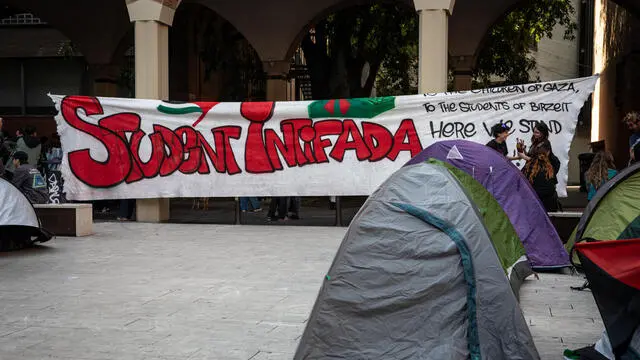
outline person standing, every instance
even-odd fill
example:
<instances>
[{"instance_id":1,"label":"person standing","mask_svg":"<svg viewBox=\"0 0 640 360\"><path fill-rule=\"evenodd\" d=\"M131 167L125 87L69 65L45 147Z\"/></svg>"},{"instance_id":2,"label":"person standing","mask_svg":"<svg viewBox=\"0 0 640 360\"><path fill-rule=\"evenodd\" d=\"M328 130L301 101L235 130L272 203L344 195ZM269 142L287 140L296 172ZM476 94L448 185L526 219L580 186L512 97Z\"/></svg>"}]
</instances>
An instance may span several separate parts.
<instances>
[{"instance_id":1,"label":"person standing","mask_svg":"<svg viewBox=\"0 0 640 360\"><path fill-rule=\"evenodd\" d=\"M262 210L260 202L257 197L240 197L240 208L242 212L245 212L251 210L254 212L258 212L262 211ZM251 209L249 209L249 206L251 206Z\"/></svg>"},{"instance_id":2,"label":"person standing","mask_svg":"<svg viewBox=\"0 0 640 360\"><path fill-rule=\"evenodd\" d=\"M23 133L17 133L18 137L16 144L16 151L22 151L28 155L28 164L30 165L37 166L41 155L41 151L42 145L39 138L37 137L37 133L35 128L31 126L25 128Z\"/></svg>"},{"instance_id":3,"label":"person standing","mask_svg":"<svg viewBox=\"0 0 640 360\"><path fill-rule=\"evenodd\" d=\"M132 220L133 216L134 209L136 205L136 200L134 199L121 199L120 203L117 220L120 221L128 221Z\"/></svg>"},{"instance_id":4,"label":"person standing","mask_svg":"<svg viewBox=\"0 0 640 360\"><path fill-rule=\"evenodd\" d=\"M637 161L636 159L640 160L640 114L634 111L626 114L623 121L627 127L632 133L629 139L629 166Z\"/></svg>"},{"instance_id":5,"label":"person standing","mask_svg":"<svg viewBox=\"0 0 640 360\"><path fill-rule=\"evenodd\" d=\"M287 215L287 197L272 197L269 208L267 218L268 221L284 221L288 220Z\"/></svg>"},{"instance_id":6,"label":"person standing","mask_svg":"<svg viewBox=\"0 0 640 360\"><path fill-rule=\"evenodd\" d=\"M613 157L611 153L607 151L600 151L595 156L590 167L586 173L585 176L588 186L588 200L590 201L595 195L598 189L617 174L617 172Z\"/></svg>"},{"instance_id":7,"label":"person standing","mask_svg":"<svg viewBox=\"0 0 640 360\"><path fill-rule=\"evenodd\" d=\"M549 140L549 127L543 122L537 122L534 128L529 151L525 153L524 141L519 139L518 142L518 148L523 150L518 153L519 158L529 162L538 151L540 146L549 149L548 159L552 165L556 176L559 171L561 165L559 160L553 152L551 144Z\"/></svg>"},{"instance_id":8,"label":"person standing","mask_svg":"<svg viewBox=\"0 0 640 360\"><path fill-rule=\"evenodd\" d=\"M288 217L293 220L299 220L300 218L301 198L296 196L297 197L289 197L288 200Z\"/></svg>"},{"instance_id":9,"label":"person standing","mask_svg":"<svg viewBox=\"0 0 640 360\"><path fill-rule=\"evenodd\" d=\"M557 173L556 168L552 163L550 159L551 150L551 146L548 139L536 145L527 157L527 161L522 171L525 176L529 181L541 201L547 212L554 212L559 210L559 202L556 189L557 182Z\"/></svg>"},{"instance_id":10,"label":"person standing","mask_svg":"<svg viewBox=\"0 0 640 360\"><path fill-rule=\"evenodd\" d=\"M5 162L9 160L8 159L10 154L5 146L5 136L3 130L3 119L4 118L0 117L0 177L1 179L4 175L5 167Z\"/></svg>"},{"instance_id":11,"label":"person standing","mask_svg":"<svg viewBox=\"0 0 640 360\"><path fill-rule=\"evenodd\" d=\"M491 129L492 135L494 138L485 145L497 151L510 160L519 160L520 156L516 156L515 151L513 156L508 156L509 151L507 146L506 141L509 135L509 131L511 130L509 126L501 122L501 123L494 125Z\"/></svg>"}]
</instances>

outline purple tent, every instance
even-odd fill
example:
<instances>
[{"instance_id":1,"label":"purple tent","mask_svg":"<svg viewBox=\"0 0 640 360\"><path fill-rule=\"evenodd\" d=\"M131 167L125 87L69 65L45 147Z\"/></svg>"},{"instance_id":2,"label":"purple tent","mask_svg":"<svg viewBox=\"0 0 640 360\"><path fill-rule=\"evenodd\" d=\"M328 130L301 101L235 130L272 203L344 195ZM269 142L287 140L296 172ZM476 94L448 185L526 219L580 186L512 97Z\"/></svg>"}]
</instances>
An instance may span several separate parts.
<instances>
[{"instance_id":1,"label":"purple tent","mask_svg":"<svg viewBox=\"0 0 640 360\"><path fill-rule=\"evenodd\" d=\"M542 204L530 184L517 167L499 153L488 147L474 142L462 140L454 140L437 142L425 149L407 163L409 165L425 161L432 158L447 162L469 174L489 191L502 207L509 218L523 244L532 267L539 269L564 267L570 265L569 257L554 227L550 221Z\"/></svg>"}]
</instances>

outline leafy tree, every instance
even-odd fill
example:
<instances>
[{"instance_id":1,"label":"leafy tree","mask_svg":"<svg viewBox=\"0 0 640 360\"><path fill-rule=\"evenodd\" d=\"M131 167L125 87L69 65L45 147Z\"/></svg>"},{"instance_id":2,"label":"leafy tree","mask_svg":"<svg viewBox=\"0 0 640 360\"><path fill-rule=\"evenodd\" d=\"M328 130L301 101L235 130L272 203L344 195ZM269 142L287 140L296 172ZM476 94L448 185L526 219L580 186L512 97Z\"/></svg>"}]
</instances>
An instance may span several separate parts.
<instances>
[{"instance_id":1,"label":"leafy tree","mask_svg":"<svg viewBox=\"0 0 640 360\"><path fill-rule=\"evenodd\" d=\"M352 7L334 14L319 22L303 40L301 46L305 56L311 77L313 97L317 99L370 96L375 84L378 96L385 95L409 94L417 92L418 18L414 9L398 2ZM565 39L574 39L577 26L572 20L574 9L570 0L531 0L505 17L491 29L479 55L474 73L478 86L488 86L492 76L504 77L506 83L527 83L530 79L530 75L536 67L535 59L530 56L530 50L544 37L551 37L555 25L565 26Z\"/></svg>"},{"instance_id":2,"label":"leafy tree","mask_svg":"<svg viewBox=\"0 0 640 360\"><path fill-rule=\"evenodd\" d=\"M219 16L214 12L197 4L183 4L178 11L188 17L193 23L193 33L189 34L195 38L197 56L202 60L204 67L204 80L209 81L212 74L216 72L221 74L222 87L224 91L221 101L239 101L244 100L248 93L252 82L263 79L262 64L258 55L241 33L230 23Z\"/></svg>"},{"instance_id":3,"label":"leafy tree","mask_svg":"<svg viewBox=\"0 0 640 360\"><path fill-rule=\"evenodd\" d=\"M392 82L394 88L409 91L411 85L407 73L416 58L418 31L418 21L415 9L397 2L352 7L338 12L319 22L303 40L301 46L305 56L311 77L313 97L317 99L355 97L369 97L382 67L387 80L398 79Z\"/></svg>"},{"instance_id":4,"label":"leafy tree","mask_svg":"<svg viewBox=\"0 0 640 360\"><path fill-rule=\"evenodd\" d=\"M530 54L530 50L534 48L543 37L551 38L554 27L559 25L565 28L564 38L568 40L574 40L577 25L572 18L575 10L570 0L534 0L528 2L505 17L491 29L485 44L479 53L474 73L479 86L489 86L491 76L498 76L504 78L506 84L515 84L529 82L531 73L535 70L537 65L535 60Z\"/></svg>"}]
</instances>

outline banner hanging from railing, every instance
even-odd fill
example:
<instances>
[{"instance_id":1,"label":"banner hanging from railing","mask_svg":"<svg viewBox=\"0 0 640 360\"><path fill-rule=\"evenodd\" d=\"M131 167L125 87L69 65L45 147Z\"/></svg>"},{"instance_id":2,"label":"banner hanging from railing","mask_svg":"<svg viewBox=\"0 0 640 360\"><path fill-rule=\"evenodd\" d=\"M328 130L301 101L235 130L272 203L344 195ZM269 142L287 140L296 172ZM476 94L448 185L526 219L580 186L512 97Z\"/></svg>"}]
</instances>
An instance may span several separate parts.
<instances>
[{"instance_id":1,"label":"banner hanging from railing","mask_svg":"<svg viewBox=\"0 0 640 360\"><path fill-rule=\"evenodd\" d=\"M575 131L579 112L594 88L597 76L587 78L449 93L363 99L284 102L217 103L213 102L175 103L153 100L50 95L59 113L56 117L64 153L61 169L67 200L192 197L369 195L391 174L427 146L440 140L461 138L486 144L491 138L490 127L502 121L513 129L507 143L511 153L516 147L516 138L521 138L529 146L535 123L542 121L548 124L553 151L561 162L557 189L560 196L566 196L569 150Z\"/></svg>"}]
</instances>

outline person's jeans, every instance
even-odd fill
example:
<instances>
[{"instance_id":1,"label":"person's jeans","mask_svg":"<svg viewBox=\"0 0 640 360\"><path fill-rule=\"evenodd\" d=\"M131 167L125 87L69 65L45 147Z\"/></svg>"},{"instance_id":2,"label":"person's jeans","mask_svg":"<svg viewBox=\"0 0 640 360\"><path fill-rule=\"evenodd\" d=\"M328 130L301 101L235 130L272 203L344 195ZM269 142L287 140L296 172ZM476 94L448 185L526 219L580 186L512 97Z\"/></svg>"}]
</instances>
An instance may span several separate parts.
<instances>
[{"instance_id":1,"label":"person's jeans","mask_svg":"<svg viewBox=\"0 0 640 360\"><path fill-rule=\"evenodd\" d=\"M255 197L240 197L240 208L242 211L246 211L250 210L249 205L251 206L252 210L255 210L260 209L261 205L259 200Z\"/></svg>"},{"instance_id":2,"label":"person's jeans","mask_svg":"<svg viewBox=\"0 0 640 360\"><path fill-rule=\"evenodd\" d=\"M129 199L122 199L124 200L120 200L120 204L118 216L121 218L125 218L131 220L132 218L134 209L136 204L135 200Z\"/></svg>"},{"instance_id":3,"label":"person's jeans","mask_svg":"<svg viewBox=\"0 0 640 360\"><path fill-rule=\"evenodd\" d=\"M289 205L288 209L289 213L296 217L299 216L300 209L301 205L301 198L299 197L289 197Z\"/></svg>"},{"instance_id":4,"label":"person's jeans","mask_svg":"<svg viewBox=\"0 0 640 360\"><path fill-rule=\"evenodd\" d=\"M272 197L268 213L269 218L276 218L276 210L277 212L278 218L283 219L287 216L287 197Z\"/></svg>"}]
</instances>

